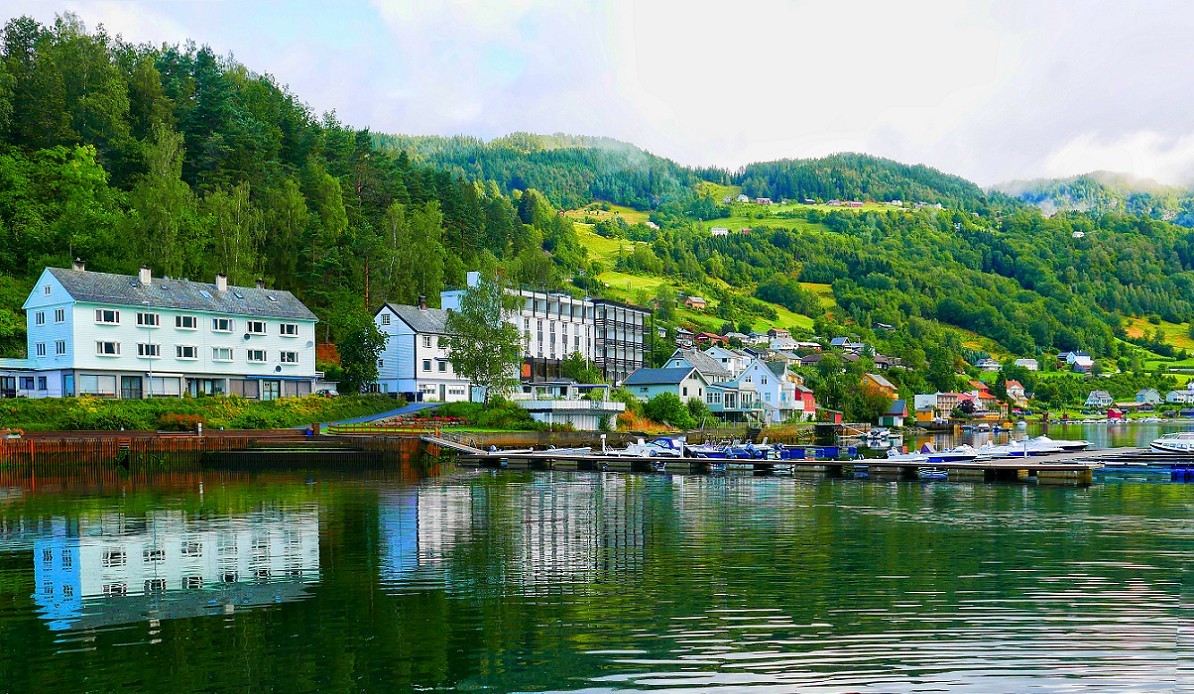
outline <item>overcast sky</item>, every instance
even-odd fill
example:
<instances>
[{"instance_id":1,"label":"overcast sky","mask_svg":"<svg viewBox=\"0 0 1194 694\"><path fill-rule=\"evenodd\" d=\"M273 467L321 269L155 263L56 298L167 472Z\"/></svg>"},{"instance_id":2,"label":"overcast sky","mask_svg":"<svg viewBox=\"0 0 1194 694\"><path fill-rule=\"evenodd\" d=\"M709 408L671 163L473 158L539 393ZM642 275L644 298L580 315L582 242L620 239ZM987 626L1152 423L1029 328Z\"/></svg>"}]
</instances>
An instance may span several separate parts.
<instances>
[{"instance_id":1,"label":"overcast sky","mask_svg":"<svg viewBox=\"0 0 1194 694\"><path fill-rule=\"evenodd\" d=\"M335 109L344 123L384 132L492 137L515 131L606 135L687 164L736 167L752 161L856 151L934 166L986 185L1017 178L1065 176L1104 168L1171 183L1194 183L1194 92L1187 81L1194 72L1194 2L962 2L716 0L583 2L578 0L387 0L326 2L184 1L138 2L5 0L0 13L52 22L56 13L69 10L134 42L178 42L191 38L285 83L317 112Z\"/></svg>"}]
</instances>

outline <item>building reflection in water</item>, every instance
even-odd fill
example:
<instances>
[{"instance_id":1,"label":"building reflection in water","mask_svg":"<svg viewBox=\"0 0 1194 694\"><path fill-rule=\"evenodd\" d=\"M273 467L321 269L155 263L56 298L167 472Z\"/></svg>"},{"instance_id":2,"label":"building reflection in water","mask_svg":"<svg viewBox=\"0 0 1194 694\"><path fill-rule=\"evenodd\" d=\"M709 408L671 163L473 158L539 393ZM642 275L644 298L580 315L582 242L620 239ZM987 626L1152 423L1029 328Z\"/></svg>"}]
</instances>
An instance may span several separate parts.
<instances>
[{"instance_id":1,"label":"building reflection in water","mask_svg":"<svg viewBox=\"0 0 1194 694\"><path fill-rule=\"evenodd\" d=\"M54 519L47 534L33 542L35 589L34 599L51 630L82 629L111 625L228 613L241 609L304 598L306 584L319 578L319 520L317 508L298 510L273 510L209 520L190 519L182 510L163 510L132 518L116 512L74 520Z\"/></svg>"},{"instance_id":2,"label":"building reflection in water","mask_svg":"<svg viewBox=\"0 0 1194 694\"><path fill-rule=\"evenodd\" d=\"M672 484L667 479L649 476L573 475L565 479L526 485L429 485L391 490L381 496L380 528L382 541L381 580L405 588L471 586L495 583L519 588L523 594L539 593L543 589L641 573L648 539L645 502L651 495L645 487ZM486 556L486 561L467 561L465 556Z\"/></svg>"}]
</instances>

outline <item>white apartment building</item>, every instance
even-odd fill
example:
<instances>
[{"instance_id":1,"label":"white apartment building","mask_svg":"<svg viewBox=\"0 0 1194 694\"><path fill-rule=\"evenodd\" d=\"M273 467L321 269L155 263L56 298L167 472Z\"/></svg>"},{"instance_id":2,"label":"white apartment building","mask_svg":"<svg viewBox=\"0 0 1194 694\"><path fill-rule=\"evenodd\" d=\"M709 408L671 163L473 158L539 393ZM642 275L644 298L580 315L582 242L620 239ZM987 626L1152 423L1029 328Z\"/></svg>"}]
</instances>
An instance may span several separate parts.
<instances>
[{"instance_id":1,"label":"white apartment building","mask_svg":"<svg viewBox=\"0 0 1194 694\"><path fill-rule=\"evenodd\" d=\"M385 303L375 314L373 321L386 338L386 346L379 360L379 388L383 393L401 393L411 401L455 402L470 400L470 385L468 381L457 376L448 358L445 325L448 311L427 307L425 301L416 306Z\"/></svg>"},{"instance_id":2,"label":"white apartment building","mask_svg":"<svg viewBox=\"0 0 1194 694\"><path fill-rule=\"evenodd\" d=\"M26 301L28 357L0 360L0 397L57 397L87 395L126 399L208 394L229 394L264 400L311 394L315 380L315 315L288 291L267 289L260 280L255 288L230 286L222 274L212 284L167 278L154 278L147 267L131 276L86 271L80 260L70 269L46 268Z\"/></svg>"}]
</instances>

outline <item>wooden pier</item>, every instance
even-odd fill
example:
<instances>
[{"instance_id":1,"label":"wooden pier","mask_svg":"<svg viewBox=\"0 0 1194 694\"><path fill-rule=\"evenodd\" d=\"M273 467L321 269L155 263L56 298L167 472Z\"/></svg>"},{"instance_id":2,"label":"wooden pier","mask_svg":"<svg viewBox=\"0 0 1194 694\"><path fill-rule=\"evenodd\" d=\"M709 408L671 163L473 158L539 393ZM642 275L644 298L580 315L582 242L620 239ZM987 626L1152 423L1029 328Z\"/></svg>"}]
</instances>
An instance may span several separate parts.
<instances>
[{"instance_id":1,"label":"wooden pier","mask_svg":"<svg viewBox=\"0 0 1194 694\"><path fill-rule=\"evenodd\" d=\"M813 459L776 459L772 460L685 458L653 458L633 456L552 454L550 450L526 453L466 451L464 446L452 445L461 453L460 462L490 468L649 472L655 471L657 463L663 463L665 472L677 474L703 474L725 463L730 469L748 471L754 474L795 473L823 473L830 476L842 476L848 471L865 470L870 476L917 480L920 469L933 468L946 470L950 479L982 481L1010 481L1034 479L1042 483L1089 484L1093 481L1093 471L1105 465L1096 454L1109 452L1083 452L1055 455L939 463L891 461L883 457L859 460Z\"/></svg>"}]
</instances>

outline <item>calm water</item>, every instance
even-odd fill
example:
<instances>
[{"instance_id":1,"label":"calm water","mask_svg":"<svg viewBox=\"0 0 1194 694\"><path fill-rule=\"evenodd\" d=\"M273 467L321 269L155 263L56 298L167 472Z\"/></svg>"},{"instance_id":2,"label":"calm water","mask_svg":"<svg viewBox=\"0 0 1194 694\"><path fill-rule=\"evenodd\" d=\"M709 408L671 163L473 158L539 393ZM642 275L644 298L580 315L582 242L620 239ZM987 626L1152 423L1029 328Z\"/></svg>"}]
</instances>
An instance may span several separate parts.
<instances>
[{"instance_id":1,"label":"calm water","mask_svg":"<svg viewBox=\"0 0 1194 694\"><path fill-rule=\"evenodd\" d=\"M988 441L999 444L1044 434L1055 440L1076 440L1081 439L1089 441L1094 449L1125 447L1148 447L1151 441L1171 432L1194 430L1194 420L1149 423L1099 424L1057 423L1045 425L1033 423L1022 429L1014 429L1009 432L962 432L957 434L942 432L934 432L898 438L897 443L918 448L926 443L931 443L939 450L964 443L977 447ZM885 445L876 445L875 449L885 449Z\"/></svg>"},{"instance_id":2,"label":"calm water","mask_svg":"<svg viewBox=\"0 0 1194 694\"><path fill-rule=\"evenodd\" d=\"M1190 596L1184 571L1194 556L1194 484L1103 482L1088 488L857 480L459 471L419 480L409 473L338 476L316 473L173 475L64 492L62 480L17 480L0 490L0 688L15 691L406 691L917 691L1172 690L1191 681Z\"/></svg>"}]
</instances>

